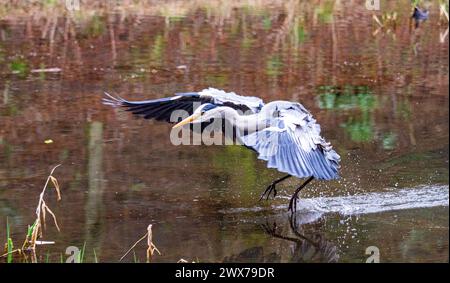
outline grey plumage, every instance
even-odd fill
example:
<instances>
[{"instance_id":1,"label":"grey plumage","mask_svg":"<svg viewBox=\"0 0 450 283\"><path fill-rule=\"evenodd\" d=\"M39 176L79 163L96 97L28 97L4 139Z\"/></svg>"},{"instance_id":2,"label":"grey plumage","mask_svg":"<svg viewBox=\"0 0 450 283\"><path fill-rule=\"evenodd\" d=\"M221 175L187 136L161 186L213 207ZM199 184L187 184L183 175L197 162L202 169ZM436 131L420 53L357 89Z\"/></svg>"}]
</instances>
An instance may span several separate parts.
<instances>
[{"instance_id":1,"label":"grey plumage","mask_svg":"<svg viewBox=\"0 0 450 283\"><path fill-rule=\"evenodd\" d=\"M274 112L276 116L271 118L270 126L250 134L241 137L244 144L255 149L259 153L258 158L267 161L267 166L300 178L312 176L317 179L331 180L338 177L338 173L340 157L332 148L331 144L327 142L320 134L320 126L312 116L301 104L297 103L282 101L276 101L265 105L261 111L270 117Z\"/></svg>"},{"instance_id":2,"label":"grey plumage","mask_svg":"<svg viewBox=\"0 0 450 283\"><path fill-rule=\"evenodd\" d=\"M142 101L129 101L106 94L103 103L108 105L124 107L128 111L145 118L165 121L173 123L170 118L173 110L186 110L193 118L188 122L182 122L177 125L188 123L205 123L213 119L223 119L232 124L238 131L237 138L240 143L258 152L258 158L267 161L267 166L300 178L311 177L318 179L327 180L338 178L340 156L333 150L331 145L321 135L321 128L308 110L301 103L284 101L275 101L265 104L260 98L241 96L212 88L208 88L200 92L180 93L173 97Z\"/></svg>"}]
</instances>

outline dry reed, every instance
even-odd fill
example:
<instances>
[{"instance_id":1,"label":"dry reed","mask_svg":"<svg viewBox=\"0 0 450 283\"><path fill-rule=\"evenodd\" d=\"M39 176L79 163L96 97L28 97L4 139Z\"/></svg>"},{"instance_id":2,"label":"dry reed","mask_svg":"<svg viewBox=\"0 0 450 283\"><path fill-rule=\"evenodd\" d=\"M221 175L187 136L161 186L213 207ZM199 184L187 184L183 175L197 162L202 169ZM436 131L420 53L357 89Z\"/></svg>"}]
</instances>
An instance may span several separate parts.
<instances>
[{"instance_id":1,"label":"dry reed","mask_svg":"<svg viewBox=\"0 0 450 283\"><path fill-rule=\"evenodd\" d=\"M52 241L38 241L38 239L43 237L43 226L45 229L46 223L46 213L50 214L58 231L60 231L56 216L46 203L44 198L46 190L51 181L57 194L57 200L60 201L61 197L60 187L58 181L53 175L56 168L60 166L60 164L52 169L40 194L38 204L36 210L36 218L34 222L28 229L26 237L23 244L21 248L6 253L0 256L0 258L7 256L10 254L18 253L26 257L26 252L30 253L32 262L37 262L35 250L36 250L36 245L51 244L55 243Z\"/></svg>"},{"instance_id":2,"label":"dry reed","mask_svg":"<svg viewBox=\"0 0 450 283\"><path fill-rule=\"evenodd\" d=\"M155 251L160 255L162 255L161 254L157 247L154 245L152 237L152 224L150 224L147 228L147 233L144 235L130 247L126 253L119 259L119 263L120 262L138 245L137 244L147 238L147 247L148 245L147 252L147 262L148 264L151 260Z\"/></svg>"}]
</instances>

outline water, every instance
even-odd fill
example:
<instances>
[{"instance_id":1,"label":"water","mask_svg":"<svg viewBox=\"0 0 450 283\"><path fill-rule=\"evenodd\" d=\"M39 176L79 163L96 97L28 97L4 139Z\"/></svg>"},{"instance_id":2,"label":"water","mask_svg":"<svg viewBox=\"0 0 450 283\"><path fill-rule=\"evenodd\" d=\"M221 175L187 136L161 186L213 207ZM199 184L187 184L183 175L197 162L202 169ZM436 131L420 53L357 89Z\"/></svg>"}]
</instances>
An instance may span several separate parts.
<instances>
[{"instance_id":1,"label":"water","mask_svg":"<svg viewBox=\"0 0 450 283\"><path fill-rule=\"evenodd\" d=\"M301 220L301 224L313 222L325 215L331 213L338 213L343 216L352 215L358 215L401 210L405 209L426 208L445 206L449 206L449 189L447 184L440 186L421 186L417 188L400 189L394 189L388 192L377 193L357 194L348 196L326 197L299 199L297 203L296 217ZM231 213L240 213L250 211L254 212L264 210L261 206L251 208L235 208L221 211L226 214ZM272 209L286 210L288 206L282 205L269 207ZM291 198L284 197L287 202Z\"/></svg>"},{"instance_id":2,"label":"water","mask_svg":"<svg viewBox=\"0 0 450 283\"><path fill-rule=\"evenodd\" d=\"M0 243L5 243L6 216L9 220L15 245L21 245L27 226L34 222L34 212L45 178L55 164L63 164L54 172L62 188L62 200L58 203L50 190L47 202L57 216L61 230L59 234L49 220L43 240L56 240L56 245L39 247L40 260L58 261L68 246L86 247L86 261L94 261L94 248L100 261L117 261L135 241L145 233L148 224L153 224L154 241L163 254L153 259L158 262L176 262L181 258L191 261L319 261L364 262L366 247L379 247L382 262L423 262L448 261L448 108L448 38L445 34L448 24L440 20L436 4L430 11L430 18L416 29L410 21L409 1L386 3L377 15L397 12L397 19L380 30L362 1L351 3L325 1L320 3L269 1L210 5L208 1L170 2L156 6L126 6L119 10L109 7L85 7L74 17L54 7L35 8L33 18L24 16L19 8L6 5L0 14ZM314 181L301 193L300 213L292 220L286 210L288 198L301 181L293 178L279 185L277 199L258 202L259 196L270 182L283 175L267 167L249 150L236 146L173 146L169 141L170 125L135 118L100 104L103 90L130 99L152 99L187 91L197 91L210 86L262 98L266 101L281 99L299 101L312 112L322 127L323 134L342 157L341 180L328 182ZM136 249L136 258L145 260L145 245ZM124 261L134 261L132 254Z\"/></svg>"},{"instance_id":3,"label":"water","mask_svg":"<svg viewBox=\"0 0 450 283\"><path fill-rule=\"evenodd\" d=\"M397 210L419 208L424 208L440 206L448 206L449 195L448 192L448 186L425 186L419 188L398 190L390 192L365 194L340 197L326 197L310 199L306 199L300 202L299 206L302 210L311 211L316 211L326 213L336 212L345 215L366 214Z\"/></svg>"}]
</instances>

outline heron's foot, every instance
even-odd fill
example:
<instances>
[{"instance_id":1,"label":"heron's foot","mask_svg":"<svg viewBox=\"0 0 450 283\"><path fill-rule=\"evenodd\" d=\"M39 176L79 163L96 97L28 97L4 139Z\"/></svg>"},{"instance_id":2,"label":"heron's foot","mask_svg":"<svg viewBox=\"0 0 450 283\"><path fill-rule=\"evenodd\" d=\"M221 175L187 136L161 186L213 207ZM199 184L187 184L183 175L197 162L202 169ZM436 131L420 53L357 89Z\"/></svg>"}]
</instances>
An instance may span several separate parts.
<instances>
[{"instance_id":1,"label":"heron's foot","mask_svg":"<svg viewBox=\"0 0 450 283\"><path fill-rule=\"evenodd\" d=\"M292 211L291 212L293 215L297 210L297 201L299 200L298 193L299 192L297 192L293 194L289 202L289 203L288 211Z\"/></svg>"},{"instance_id":2,"label":"heron's foot","mask_svg":"<svg viewBox=\"0 0 450 283\"><path fill-rule=\"evenodd\" d=\"M273 198L275 198L277 194L276 186L276 182L273 182L273 183L269 185L261 196L259 200L260 202L265 196L267 201L270 196L273 191Z\"/></svg>"}]
</instances>

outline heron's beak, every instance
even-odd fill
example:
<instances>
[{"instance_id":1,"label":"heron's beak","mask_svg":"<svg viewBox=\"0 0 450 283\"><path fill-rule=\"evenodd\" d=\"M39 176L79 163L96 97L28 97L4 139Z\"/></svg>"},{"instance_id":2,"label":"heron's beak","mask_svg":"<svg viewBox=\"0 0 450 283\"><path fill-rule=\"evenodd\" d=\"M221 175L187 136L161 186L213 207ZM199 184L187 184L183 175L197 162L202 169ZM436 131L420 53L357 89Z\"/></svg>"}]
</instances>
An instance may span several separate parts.
<instances>
[{"instance_id":1,"label":"heron's beak","mask_svg":"<svg viewBox=\"0 0 450 283\"><path fill-rule=\"evenodd\" d=\"M194 114L190 116L173 126L173 128L176 128L192 122L194 121L202 115L200 114Z\"/></svg>"}]
</instances>

